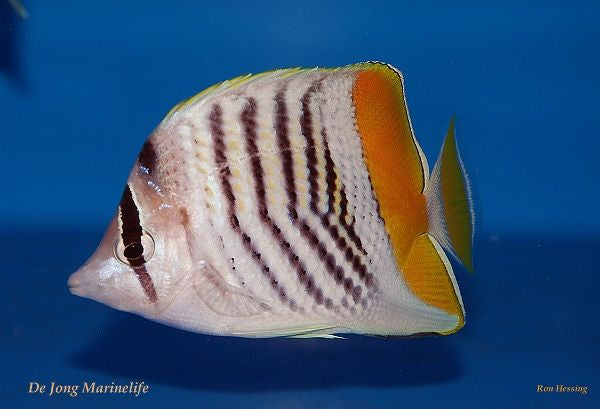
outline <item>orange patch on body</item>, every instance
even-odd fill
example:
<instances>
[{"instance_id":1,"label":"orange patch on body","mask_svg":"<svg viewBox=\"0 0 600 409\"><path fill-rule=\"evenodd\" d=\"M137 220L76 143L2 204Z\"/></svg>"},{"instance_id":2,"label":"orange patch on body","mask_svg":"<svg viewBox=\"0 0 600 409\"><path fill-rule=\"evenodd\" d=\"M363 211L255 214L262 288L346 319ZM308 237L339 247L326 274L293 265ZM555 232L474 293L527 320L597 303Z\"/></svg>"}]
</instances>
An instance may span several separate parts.
<instances>
[{"instance_id":1,"label":"orange patch on body","mask_svg":"<svg viewBox=\"0 0 600 409\"><path fill-rule=\"evenodd\" d=\"M426 200L423 194L424 182L424 171L416 144L413 137L404 98L402 81L398 73L384 64L367 64L357 71L352 94L358 131L361 136L366 165L370 174L373 187L380 206L380 212L391 240L398 265L402 266L415 239L428 230L428 220Z\"/></svg>"}]
</instances>

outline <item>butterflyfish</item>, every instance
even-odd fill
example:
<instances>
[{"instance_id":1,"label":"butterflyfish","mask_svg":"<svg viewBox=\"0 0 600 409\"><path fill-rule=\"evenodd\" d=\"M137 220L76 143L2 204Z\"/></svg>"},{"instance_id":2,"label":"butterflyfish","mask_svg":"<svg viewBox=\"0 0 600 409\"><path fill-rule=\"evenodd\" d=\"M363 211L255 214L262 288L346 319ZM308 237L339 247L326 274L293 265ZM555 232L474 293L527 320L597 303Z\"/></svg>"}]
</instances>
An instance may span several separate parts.
<instances>
[{"instance_id":1,"label":"butterflyfish","mask_svg":"<svg viewBox=\"0 0 600 409\"><path fill-rule=\"evenodd\" d=\"M170 326L198 333L246 337L331 337L346 333L393 336L454 333L465 325L465 310L448 254L456 258L467 270L471 270L474 215L468 180L459 154L452 120L431 175L426 159L414 135L406 103L403 78L396 68L377 61L330 69L283 69L226 80L175 106L146 140L129 176L116 213L95 253L68 281L71 292Z\"/></svg>"}]
</instances>

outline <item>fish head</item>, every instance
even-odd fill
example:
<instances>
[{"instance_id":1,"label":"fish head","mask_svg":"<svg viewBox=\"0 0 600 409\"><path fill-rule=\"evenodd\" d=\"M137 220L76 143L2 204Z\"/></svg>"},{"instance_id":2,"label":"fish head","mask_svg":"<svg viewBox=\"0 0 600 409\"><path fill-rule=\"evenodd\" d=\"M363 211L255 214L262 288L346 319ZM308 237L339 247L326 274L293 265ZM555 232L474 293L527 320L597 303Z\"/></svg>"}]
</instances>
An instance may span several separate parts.
<instances>
[{"instance_id":1,"label":"fish head","mask_svg":"<svg viewBox=\"0 0 600 409\"><path fill-rule=\"evenodd\" d=\"M129 178L121 199L118 209L97 249L84 265L71 275L68 281L69 289L73 294L98 301L118 310L131 312L156 320L174 299L177 292L184 286L192 265L186 230L189 220L186 212L176 205L177 200L170 194L158 188L143 166L136 165Z\"/></svg>"}]
</instances>

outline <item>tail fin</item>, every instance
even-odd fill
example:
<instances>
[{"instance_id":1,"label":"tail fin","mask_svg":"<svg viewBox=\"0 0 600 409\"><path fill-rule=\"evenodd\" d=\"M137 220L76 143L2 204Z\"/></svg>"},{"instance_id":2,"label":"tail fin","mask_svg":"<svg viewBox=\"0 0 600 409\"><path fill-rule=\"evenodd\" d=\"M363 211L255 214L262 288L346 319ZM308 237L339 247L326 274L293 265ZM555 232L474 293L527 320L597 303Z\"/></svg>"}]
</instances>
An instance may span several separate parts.
<instances>
[{"instance_id":1,"label":"tail fin","mask_svg":"<svg viewBox=\"0 0 600 409\"><path fill-rule=\"evenodd\" d=\"M474 217L471 194L468 179L457 148L454 129L454 117L452 119L439 156L434 168L428 185L425 192L429 217L429 233L436 238L441 245L458 259L468 271L473 272L472 248Z\"/></svg>"}]
</instances>

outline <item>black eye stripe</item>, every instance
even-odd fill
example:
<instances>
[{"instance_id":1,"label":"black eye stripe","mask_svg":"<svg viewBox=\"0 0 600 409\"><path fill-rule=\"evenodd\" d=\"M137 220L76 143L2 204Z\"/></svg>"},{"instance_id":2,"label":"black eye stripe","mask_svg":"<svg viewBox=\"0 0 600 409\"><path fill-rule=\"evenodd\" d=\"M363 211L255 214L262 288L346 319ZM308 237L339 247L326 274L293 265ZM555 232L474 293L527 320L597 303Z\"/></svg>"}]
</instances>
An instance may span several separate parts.
<instances>
[{"instance_id":1,"label":"black eye stripe","mask_svg":"<svg viewBox=\"0 0 600 409\"><path fill-rule=\"evenodd\" d=\"M141 241L143 230L140 222L139 211L136 205L129 185L126 185L121 200L119 208L122 225L121 236L125 248L123 254L127 259L130 265L133 269L146 295L152 303L157 303L157 294L151 277L148 273L145 266L145 260L143 256L144 248Z\"/></svg>"},{"instance_id":2,"label":"black eye stripe","mask_svg":"<svg viewBox=\"0 0 600 409\"><path fill-rule=\"evenodd\" d=\"M153 143L148 139L144 144L140 152L138 157L138 161L139 165L145 169L148 173L148 174L152 175L156 166L157 159L157 155Z\"/></svg>"},{"instance_id":3,"label":"black eye stripe","mask_svg":"<svg viewBox=\"0 0 600 409\"><path fill-rule=\"evenodd\" d=\"M120 204L120 211L122 226L121 236L125 247L126 247L134 243L141 243L141 239L143 232L140 222L139 213L138 209L133 199L133 196L131 191L129 185L126 185L122 197Z\"/></svg>"}]
</instances>

